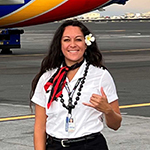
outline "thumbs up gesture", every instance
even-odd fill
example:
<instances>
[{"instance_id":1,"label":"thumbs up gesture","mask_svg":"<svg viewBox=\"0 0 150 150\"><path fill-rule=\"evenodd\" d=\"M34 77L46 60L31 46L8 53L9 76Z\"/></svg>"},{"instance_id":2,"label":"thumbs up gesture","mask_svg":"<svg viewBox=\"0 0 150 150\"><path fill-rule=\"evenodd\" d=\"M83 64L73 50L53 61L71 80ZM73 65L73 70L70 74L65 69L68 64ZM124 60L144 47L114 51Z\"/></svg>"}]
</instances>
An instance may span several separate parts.
<instances>
[{"instance_id":1,"label":"thumbs up gesture","mask_svg":"<svg viewBox=\"0 0 150 150\"><path fill-rule=\"evenodd\" d=\"M110 104L108 102L107 97L102 87L101 88L101 95L96 94L92 94L92 96L90 98L90 103L83 103L84 105L95 108L97 110L102 112L106 114L112 109Z\"/></svg>"}]
</instances>

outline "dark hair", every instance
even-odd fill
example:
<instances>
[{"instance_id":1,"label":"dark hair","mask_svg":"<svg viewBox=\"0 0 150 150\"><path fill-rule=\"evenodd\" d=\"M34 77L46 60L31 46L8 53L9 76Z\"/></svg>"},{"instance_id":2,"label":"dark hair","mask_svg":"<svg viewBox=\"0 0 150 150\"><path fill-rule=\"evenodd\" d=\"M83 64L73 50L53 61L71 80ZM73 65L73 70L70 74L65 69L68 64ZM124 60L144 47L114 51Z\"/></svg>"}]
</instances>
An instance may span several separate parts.
<instances>
[{"instance_id":1,"label":"dark hair","mask_svg":"<svg viewBox=\"0 0 150 150\"><path fill-rule=\"evenodd\" d=\"M60 66L64 60L64 57L61 50L61 40L63 33L65 29L65 27L70 26L76 26L80 28L84 36L85 36L91 33L87 27L81 22L76 20L67 20L57 29L55 33L50 46L49 51L47 55L43 60L41 64L40 70L38 74L35 77L32 82L32 87L30 95L30 99L33 96L37 83L42 74L48 70L56 68ZM104 67L102 63L102 54L101 54L99 49L96 43L96 39L90 46L87 46L86 52L85 56L84 56L89 63L95 66L100 67Z\"/></svg>"}]
</instances>

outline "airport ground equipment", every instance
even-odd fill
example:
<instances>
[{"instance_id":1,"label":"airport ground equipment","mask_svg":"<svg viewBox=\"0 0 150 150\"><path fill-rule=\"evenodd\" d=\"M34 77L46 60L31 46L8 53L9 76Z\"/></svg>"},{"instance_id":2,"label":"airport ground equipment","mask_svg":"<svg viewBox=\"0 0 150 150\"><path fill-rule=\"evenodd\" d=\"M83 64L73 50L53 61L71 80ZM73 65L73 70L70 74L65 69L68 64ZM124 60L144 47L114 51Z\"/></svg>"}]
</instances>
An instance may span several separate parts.
<instances>
[{"instance_id":1,"label":"airport ground equipment","mask_svg":"<svg viewBox=\"0 0 150 150\"><path fill-rule=\"evenodd\" d=\"M16 48L21 48L20 39L20 34L23 34L24 32L24 30L20 29L16 29L10 28L12 29L4 29L0 31L0 44L1 54L10 54L13 52L9 49Z\"/></svg>"}]
</instances>

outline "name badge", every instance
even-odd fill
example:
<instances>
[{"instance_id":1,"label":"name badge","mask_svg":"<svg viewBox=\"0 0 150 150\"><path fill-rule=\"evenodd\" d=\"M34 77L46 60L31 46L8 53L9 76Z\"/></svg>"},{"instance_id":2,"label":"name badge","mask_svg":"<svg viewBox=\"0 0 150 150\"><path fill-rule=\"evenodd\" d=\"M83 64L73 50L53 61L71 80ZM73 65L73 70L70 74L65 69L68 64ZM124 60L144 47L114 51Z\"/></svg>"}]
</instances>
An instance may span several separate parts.
<instances>
[{"instance_id":1,"label":"name badge","mask_svg":"<svg viewBox=\"0 0 150 150\"><path fill-rule=\"evenodd\" d=\"M69 121L68 132L71 133L69 132L74 132L75 128L75 120L72 118L70 118Z\"/></svg>"},{"instance_id":2,"label":"name badge","mask_svg":"<svg viewBox=\"0 0 150 150\"><path fill-rule=\"evenodd\" d=\"M74 132L75 128L75 119L71 117L68 117L67 115L66 120L65 127L65 131L69 133Z\"/></svg>"}]
</instances>

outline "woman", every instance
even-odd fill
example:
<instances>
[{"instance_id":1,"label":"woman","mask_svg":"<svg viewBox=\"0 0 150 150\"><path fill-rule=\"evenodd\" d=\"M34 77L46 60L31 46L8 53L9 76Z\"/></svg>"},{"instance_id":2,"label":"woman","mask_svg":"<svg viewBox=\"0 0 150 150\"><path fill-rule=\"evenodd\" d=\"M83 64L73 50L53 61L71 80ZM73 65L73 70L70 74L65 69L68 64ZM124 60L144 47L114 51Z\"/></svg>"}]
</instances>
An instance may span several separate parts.
<instances>
[{"instance_id":1,"label":"woman","mask_svg":"<svg viewBox=\"0 0 150 150\"><path fill-rule=\"evenodd\" d=\"M54 150L63 149L76 150L74 149L83 150L107 150L108 148L105 139L101 133L103 126L103 116L105 116L106 123L109 128L116 130L120 127L122 118L120 112L118 102L118 98L114 82L110 74L102 63L102 56L97 46L95 37L91 33L85 25L78 21L68 20L63 23L57 30L52 41L48 55L42 61L40 72L37 74L32 83L32 100L35 104L35 115L34 138L34 144L35 150Z\"/></svg>"}]
</instances>

